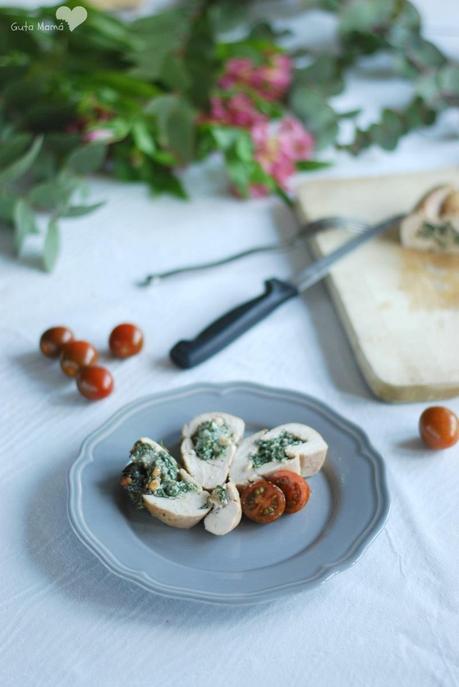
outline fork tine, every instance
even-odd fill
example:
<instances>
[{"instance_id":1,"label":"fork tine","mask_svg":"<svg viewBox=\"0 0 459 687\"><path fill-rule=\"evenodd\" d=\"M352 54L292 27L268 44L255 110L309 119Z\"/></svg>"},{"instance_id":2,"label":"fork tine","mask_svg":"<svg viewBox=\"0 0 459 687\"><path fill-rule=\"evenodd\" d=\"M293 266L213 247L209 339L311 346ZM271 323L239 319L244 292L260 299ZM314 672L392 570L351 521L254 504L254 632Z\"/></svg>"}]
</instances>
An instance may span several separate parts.
<instances>
[{"instance_id":1,"label":"fork tine","mask_svg":"<svg viewBox=\"0 0 459 687\"><path fill-rule=\"evenodd\" d=\"M325 230L343 228L359 233L367 229L369 225L365 222L354 218L349 218L337 216L332 216L309 221L302 225L297 233L285 241L272 244L266 244L253 247L244 251L240 252L215 260L203 263L187 265L163 272L149 275L141 282L137 285L144 287L153 284L157 284L162 280L188 273L196 272L228 264L232 262L255 254L280 250L287 250L292 247L300 240L305 238L309 235Z\"/></svg>"}]
</instances>

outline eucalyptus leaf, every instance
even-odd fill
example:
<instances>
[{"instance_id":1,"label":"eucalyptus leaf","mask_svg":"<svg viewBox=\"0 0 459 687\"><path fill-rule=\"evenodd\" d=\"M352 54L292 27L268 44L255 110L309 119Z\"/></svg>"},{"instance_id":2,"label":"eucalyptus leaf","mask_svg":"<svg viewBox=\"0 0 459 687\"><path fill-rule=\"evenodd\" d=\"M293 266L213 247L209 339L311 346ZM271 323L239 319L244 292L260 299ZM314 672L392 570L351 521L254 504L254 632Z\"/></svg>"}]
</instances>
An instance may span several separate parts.
<instances>
[{"instance_id":1,"label":"eucalyptus leaf","mask_svg":"<svg viewBox=\"0 0 459 687\"><path fill-rule=\"evenodd\" d=\"M87 205L76 205L67 207L63 211L59 213L59 216L65 218L75 218L84 216L93 212L101 207L105 205L105 201L101 201L93 204Z\"/></svg>"},{"instance_id":2,"label":"eucalyptus leaf","mask_svg":"<svg viewBox=\"0 0 459 687\"><path fill-rule=\"evenodd\" d=\"M439 100L440 87L437 72L428 72L418 78L415 85L416 93L424 100L433 104Z\"/></svg>"},{"instance_id":3,"label":"eucalyptus leaf","mask_svg":"<svg viewBox=\"0 0 459 687\"><path fill-rule=\"evenodd\" d=\"M41 210L51 211L63 205L67 202L67 196L64 194L62 186L57 179L52 181L44 182L33 187L28 194L28 199L33 206L35 206Z\"/></svg>"},{"instance_id":4,"label":"eucalyptus leaf","mask_svg":"<svg viewBox=\"0 0 459 687\"><path fill-rule=\"evenodd\" d=\"M34 162L37 157L43 142L43 137L39 136L34 141L28 151L0 172L0 187L4 184L9 183L24 175L28 171L29 171Z\"/></svg>"},{"instance_id":5,"label":"eucalyptus leaf","mask_svg":"<svg viewBox=\"0 0 459 687\"><path fill-rule=\"evenodd\" d=\"M14 242L16 253L20 253L24 244L25 240L28 235L38 233L38 229L34 212L25 199L19 199L14 206Z\"/></svg>"},{"instance_id":6,"label":"eucalyptus leaf","mask_svg":"<svg viewBox=\"0 0 459 687\"><path fill-rule=\"evenodd\" d=\"M328 103L325 97L319 93L302 86L297 86L291 90L290 99L290 105L295 114L301 119L314 136L317 149L323 149L335 142L338 132L338 122L339 116Z\"/></svg>"},{"instance_id":7,"label":"eucalyptus leaf","mask_svg":"<svg viewBox=\"0 0 459 687\"><path fill-rule=\"evenodd\" d=\"M107 148L106 144L100 143L91 143L78 148L71 153L66 162L66 168L77 174L88 174L93 173L99 170L105 158Z\"/></svg>"},{"instance_id":8,"label":"eucalyptus leaf","mask_svg":"<svg viewBox=\"0 0 459 687\"><path fill-rule=\"evenodd\" d=\"M60 245L60 241L59 226L57 220L53 217L49 221L44 243L43 252L42 256L44 269L49 272L53 270L59 253Z\"/></svg>"},{"instance_id":9,"label":"eucalyptus leaf","mask_svg":"<svg viewBox=\"0 0 459 687\"><path fill-rule=\"evenodd\" d=\"M340 18L340 31L343 33L355 33L372 32L376 27L380 27L389 23L393 17L395 6L395 0L364 0L354 0L343 5Z\"/></svg>"},{"instance_id":10,"label":"eucalyptus leaf","mask_svg":"<svg viewBox=\"0 0 459 687\"><path fill-rule=\"evenodd\" d=\"M406 59L417 69L415 70L438 68L446 64L446 59L439 49L435 45L417 35L413 35L410 39L406 41L402 49Z\"/></svg>"},{"instance_id":11,"label":"eucalyptus leaf","mask_svg":"<svg viewBox=\"0 0 459 687\"><path fill-rule=\"evenodd\" d=\"M446 100L450 100L458 104L459 102L459 65L447 65L438 73L438 83L442 98Z\"/></svg>"},{"instance_id":12,"label":"eucalyptus leaf","mask_svg":"<svg viewBox=\"0 0 459 687\"><path fill-rule=\"evenodd\" d=\"M344 85L344 80L342 74L342 67L340 59L329 55L321 55L314 60L311 64L304 68L295 70L294 81L294 87L300 86L312 88L319 91L325 95L336 95L343 91Z\"/></svg>"},{"instance_id":13,"label":"eucalyptus leaf","mask_svg":"<svg viewBox=\"0 0 459 687\"><path fill-rule=\"evenodd\" d=\"M24 134L10 134L10 137L0 141L0 170L11 164L21 156L22 156L26 149L30 144L31 138L32 138L30 134Z\"/></svg>"},{"instance_id":14,"label":"eucalyptus leaf","mask_svg":"<svg viewBox=\"0 0 459 687\"><path fill-rule=\"evenodd\" d=\"M12 222L14 219L14 211L17 200L13 194L9 193L8 195L0 195L0 220L8 222Z\"/></svg>"},{"instance_id":15,"label":"eucalyptus leaf","mask_svg":"<svg viewBox=\"0 0 459 687\"><path fill-rule=\"evenodd\" d=\"M373 125L370 127L369 132L372 142L378 145L385 150L394 150L397 145L399 138L403 135L404 131L402 118L396 112L385 109L381 122Z\"/></svg>"},{"instance_id":16,"label":"eucalyptus leaf","mask_svg":"<svg viewBox=\"0 0 459 687\"><path fill-rule=\"evenodd\" d=\"M194 140L195 134L194 129L195 113L192 107L185 101L175 95L164 95L153 100L147 108L147 112L153 114L157 117L160 141L163 146L171 150L181 163L188 163L192 158L194 150Z\"/></svg>"}]
</instances>

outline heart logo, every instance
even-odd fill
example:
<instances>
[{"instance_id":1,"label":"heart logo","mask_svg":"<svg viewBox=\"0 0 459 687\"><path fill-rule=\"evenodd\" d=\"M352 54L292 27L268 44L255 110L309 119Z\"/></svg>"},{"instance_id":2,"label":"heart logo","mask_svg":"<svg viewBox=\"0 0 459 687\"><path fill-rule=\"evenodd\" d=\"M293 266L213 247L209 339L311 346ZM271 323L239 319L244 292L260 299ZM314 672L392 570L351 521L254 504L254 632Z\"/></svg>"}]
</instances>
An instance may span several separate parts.
<instances>
[{"instance_id":1,"label":"heart logo","mask_svg":"<svg viewBox=\"0 0 459 687\"><path fill-rule=\"evenodd\" d=\"M77 6L72 9L66 6L59 6L56 11L56 19L65 21L68 25L71 32L72 31L81 24L85 21L88 15L87 9L81 6Z\"/></svg>"}]
</instances>

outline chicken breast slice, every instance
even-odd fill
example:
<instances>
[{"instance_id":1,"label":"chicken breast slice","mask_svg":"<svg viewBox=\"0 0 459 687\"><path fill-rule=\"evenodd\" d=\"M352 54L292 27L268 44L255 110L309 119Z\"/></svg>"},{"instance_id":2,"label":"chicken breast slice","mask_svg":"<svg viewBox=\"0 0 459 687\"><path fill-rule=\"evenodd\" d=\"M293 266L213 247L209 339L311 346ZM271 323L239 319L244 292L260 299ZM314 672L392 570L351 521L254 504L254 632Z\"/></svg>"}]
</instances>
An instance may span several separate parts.
<instances>
[{"instance_id":1,"label":"chicken breast slice","mask_svg":"<svg viewBox=\"0 0 459 687\"><path fill-rule=\"evenodd\" d=\"M400 238L402 245L411 249L424 251L459 254L459 192L449 185L443 185L430 190L419 202L414 209L400 224Z\"/></svg>"},{"instance_id":2,"label":"chicken breast slice","mask_svg":"<svg viewBox=\"0 0 459 687\"><path fill-rule=\"evenodd\" d=\"M317 473L322 467L326 458L328 446L321 434L309 426L298 423L288 423L274 428L271 432L276 436L284 432L291 434L304 442L296 445L287 446L285 453L291 458L299 458L300 474L304 477L309 477Z\"/></svg>"},{"instance_id":3,"label":"chicken breast slice","mask_svg":"<svg viewBox=\"0 0 459 687\"><path fill-rule=\"evenodd\" d=\"M321 469L326 458L328 447L322 436L315 430L309 426L298 423L288 423L269 430L262 430L244 440L237 451L230 469L230 476L237 486L243 486L258 479L267 477L280 469L289 470L304 477L309 477L315 474ZM301 442L285 446L284 454L288 458L281 460L273 460L260 465L254 465L254 457L258 451L260 441L271 441L285 433L292 435Z\"/></svg>"},{"instance_id":4,"label":"chicken breast slice","mask_svg":"<svg viewBox=\"0 0 459 687\"><path fill-rule=\"evenodd\" d=\"M200 487L184 469L180 469L174 457L170 455L164 447L148 437L142 437L136 442L131 450L131 464L149 465L152 472L149 476L150 484L142 486L144 490L147 486L153 493L139 495L140 501L152 516L171 526L181 528L190 528L202 520L209 511L211 506L207 503L209 494ZM160 496L157 492L174 483L183 488L183 481L192 484L188 491L180 493L176 496ZM151 448L152 452L143 453L142 445Z\"/></svg>"},{"instance_id":5,"label":"chicken breast slice","mask_svg":"<svg viewBox=\"0 0 459 687\"><path fill-rule=\"evenodd\" d=\"M208 503L209 493L201 489L197 491L191 491L174 498L169 498L152 495L143 495L143 501L145 508L149 511L151 515L169 526L178 528L187 529L191 528L203 519L211 509Z\"/></svg>"},{"instance_id":6,"label":"chicken breast slice","mask_svg":"<svg viewBox=\"0 0 459 687\"><path fill-rule=\"evenodd\" d=\"M441 214L442 207L448 195L454 192L454 187L449 184L442 184L431 189L423 195L416 205L413 211L424 215L429 220L433 220Z\"/></svg>"},{"instance_id":7,"label":"chicken breast slice","mask_svg":"<svg viewBox=\"0 0 459 687\"><path fill-rule=\"evenodd\" d=\"M212 509L204 519L204 526L207 531L215 535L220 536L227 534L239 525L242 515L242 511L240 497L239 493L234 483L230 482L218 486L211 492L208 503L212 504ZM224 491L224 496L221 495Z\"/></svg>"},{"instance_id":8,"label":"chicken breast slice","mask_svg":"<svg viewBox=\"0 0 459 687\"><path fill-rule=\"evenodd\" d=\"M226 482L230 466L232 462L237 448L244 434L245 424L243 420L235 416L221 412L211 412L197 416L183 427L181 450L183 463L195 482L206 489L212 489ZM228 427L230 436L222 436L220 440L224 448L220 455L206 459L201 458L197 453L193 438L201 426L206 423L213 423L218 427Z\"/></svg>"},{"instance_id":9,"label":"chicken breast slice","mask_svg":"<svg viewBox=\"0 0 459 687\"><path fill-rule=\"evenodd\" d=\"M243 440L240 446L237 450L230 469L230 478L236 485L240 487L267 476L280 468L290 470L300 475L300 463L298 457L293 457L286 460L281 463L278 461L273 461L256 468L253 466L253 456L256 455L258 442L263 439L272 438L270 435L274 430L262 430Z\"/></svg>"}]
</instances>

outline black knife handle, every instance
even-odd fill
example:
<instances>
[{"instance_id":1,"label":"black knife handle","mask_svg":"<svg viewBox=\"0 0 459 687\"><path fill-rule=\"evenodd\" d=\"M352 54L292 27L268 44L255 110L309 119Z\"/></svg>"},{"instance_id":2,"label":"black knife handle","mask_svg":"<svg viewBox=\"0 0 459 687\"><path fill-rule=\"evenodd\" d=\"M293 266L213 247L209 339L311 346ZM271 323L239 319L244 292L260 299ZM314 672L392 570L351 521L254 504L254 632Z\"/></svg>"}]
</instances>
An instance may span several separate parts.
<instances>
[{"instance_id":1,"label":"black knife handle","mask_svg":"<svg viewBox=\"0 0 459 687\"><path fill-rule=\"evenodd\" d=\"M170 352L171 359L177 366L184 369L193 367L203 362L221 350L263 319L284 302L298 294L296 287L289 283L274 278L265 281L265 291L259 296L238 306L216 320L206 328L193 340L183 340L174 345Z\"/></svg>"}]
</instances>

